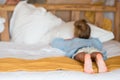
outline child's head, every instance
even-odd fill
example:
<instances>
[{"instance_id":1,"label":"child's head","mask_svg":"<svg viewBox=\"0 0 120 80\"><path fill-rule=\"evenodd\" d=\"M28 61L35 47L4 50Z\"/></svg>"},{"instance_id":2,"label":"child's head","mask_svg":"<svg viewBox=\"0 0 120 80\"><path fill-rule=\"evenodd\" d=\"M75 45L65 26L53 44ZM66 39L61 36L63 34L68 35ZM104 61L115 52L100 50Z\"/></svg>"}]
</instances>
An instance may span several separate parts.
<instances>
[{"instance_id":1,"label":"child's head","mask_svg":"<svg viewBox=\"0 0 120 80\"><path fill-rule=\"evenodd\" d=\"M74 33L74 37L82 38L87 39L90 37L91 30L89 25L87 24L86 20L82 20L84 19L76 21L75 20L74 27L75 25Z\"/></svg>"}]
</instances>

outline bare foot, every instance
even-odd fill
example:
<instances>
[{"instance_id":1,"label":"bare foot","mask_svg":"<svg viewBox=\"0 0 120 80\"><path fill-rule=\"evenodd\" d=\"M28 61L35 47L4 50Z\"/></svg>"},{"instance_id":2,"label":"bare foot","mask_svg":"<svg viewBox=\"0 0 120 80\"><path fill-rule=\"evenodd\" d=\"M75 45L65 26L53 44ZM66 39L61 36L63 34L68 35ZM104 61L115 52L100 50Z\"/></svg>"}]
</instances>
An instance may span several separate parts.
<instances>
[{"instance_id":1,"label":"bare foot","mask_svg":"<svg viewBox=\"0 0 120 80\"><path fill-rule=\"evenodd\" d=\"M107 72L107 70L108 72L107 67L105 63L101 54L97 54L96 57L96 61L98 66L99 72Z\"/></svg>"},{"instance_id":2,"label":"bare foot","mask_svg":"<svg viewBox=\"0 0 120 80\"><path fill-rule=\"evenodd\" d=\"M92 74L93 73L94 73L92 66L92 62L90 54L85 54L85 58L84 67L84 72Z\"/></svg>"}]
</instances>

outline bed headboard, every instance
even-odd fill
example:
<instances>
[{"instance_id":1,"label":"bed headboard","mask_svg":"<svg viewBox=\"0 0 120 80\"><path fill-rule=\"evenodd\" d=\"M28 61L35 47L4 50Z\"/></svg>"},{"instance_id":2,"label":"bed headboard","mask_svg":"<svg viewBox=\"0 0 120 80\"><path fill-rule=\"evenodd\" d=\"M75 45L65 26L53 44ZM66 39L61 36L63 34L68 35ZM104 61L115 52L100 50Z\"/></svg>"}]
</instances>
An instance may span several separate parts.
<instances>
[{"instance_id":1,"label":"bed headboard","mask_svg":"<svg viewBox=\"0 0 120 80\"><path fill-rule=\"evenodd\" d=\"M70 19L68 20L74 20L83 19L83 14L81 17L80 13L84 11L84 12L88 11L95 12L95 18L94 22L97 26L101 27L103 24L103 16L104 18L103 13L106 12L113 12L114 14L114 25L112 31L113 31L115 36L115 40L120 41L120 2L117 2L115 6L110 6L94 5L87 5L71 4L35 4L36 7L40 6L44 7L48 10L52 12L54 14L56 14L58 10L59 11L70 11ZM6 19L5 28L4 32L2 34L1 32L0 39L3 41L9 41L10 37L9 36L9 24L10 18L9 13L10 13L14 10L15 6L16 5L0 5L0 16L5 18Z\"/></svg>"}]
</instances>

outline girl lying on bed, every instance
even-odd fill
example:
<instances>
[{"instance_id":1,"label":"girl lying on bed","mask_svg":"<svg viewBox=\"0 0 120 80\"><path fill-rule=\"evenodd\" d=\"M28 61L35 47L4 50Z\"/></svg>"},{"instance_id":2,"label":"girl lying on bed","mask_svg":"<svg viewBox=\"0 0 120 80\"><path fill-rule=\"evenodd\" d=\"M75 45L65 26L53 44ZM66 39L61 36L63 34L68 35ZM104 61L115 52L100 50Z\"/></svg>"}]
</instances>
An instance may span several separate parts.
<instances>
[{"instance_id":1,"label":"girl lying on bed","mask_svg":"<svg viewBox=\"0 0 120 80\"><path fill-rule=\"evenodd\" d=\"M95 61L98 67L98 72L106 72L107 70L107 69L106 65L104 61L106 58L106 52L104 49L103 51L102 44L97 38L90 38L90 35L91 31L90 27L85 20L79 20L75 22L74 25L75 26L74 31L74 38L70 39L67 39L57 38L52 41L51 44L52 47L58 48L65 52L67 57L73 58L78 61L83 62L84 62L84 72L89 73L94 73L92 66L92 61Z\"/></svg>"}]
</instances>

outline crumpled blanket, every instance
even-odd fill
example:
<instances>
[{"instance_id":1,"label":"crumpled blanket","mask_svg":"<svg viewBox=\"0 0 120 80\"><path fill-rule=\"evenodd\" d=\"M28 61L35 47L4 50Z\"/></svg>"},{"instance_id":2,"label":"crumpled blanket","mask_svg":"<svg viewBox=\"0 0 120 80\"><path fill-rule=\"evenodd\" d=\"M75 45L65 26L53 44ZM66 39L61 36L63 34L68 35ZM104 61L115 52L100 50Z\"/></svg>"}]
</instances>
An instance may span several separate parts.
<instances>
[{"instance_id":1,"label":"crumpled blanket","mask_svg":"<svg viewBox=\"0 0 120 80\"><path fill-rule=\"evenodd\" d=\"M68 70L79 71L83 71L83 63L81 63L77 61L67 57L48 57L50 58L46 58L34 60L23 59L15 58L0 58L0 72L4 72L17 71L43 71L58 70ZM106 63L109 71L111 71L116 69L120 69L120 56L116 56L114 57L109 58L105 61ZM97 71L97 67L95 63L93 61L93 68L96 73Z\"/></svg>"}]
</instances>

